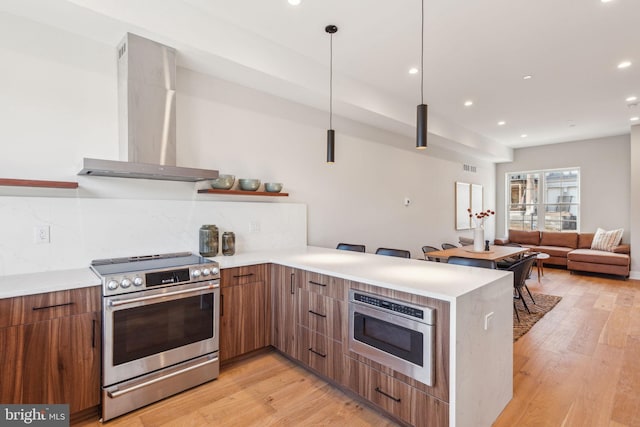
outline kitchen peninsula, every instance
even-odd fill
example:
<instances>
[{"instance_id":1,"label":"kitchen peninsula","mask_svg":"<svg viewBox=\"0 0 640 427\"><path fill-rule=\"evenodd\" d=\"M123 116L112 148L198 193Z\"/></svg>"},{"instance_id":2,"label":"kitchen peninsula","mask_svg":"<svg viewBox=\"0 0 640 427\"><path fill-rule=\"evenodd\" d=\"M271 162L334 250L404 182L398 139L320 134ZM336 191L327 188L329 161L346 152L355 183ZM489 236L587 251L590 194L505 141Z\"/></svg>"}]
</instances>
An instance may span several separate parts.
<instances>
[{"instance_id":1,"label":"kitchen peninsula","mask_svg":"<svg viewBox=\"0 0 640 427\"><path fill-rule=\"evenodd\" d=\"M379 290L385 289L449 303L448 341L449 371L444 378L436 378L436 386L443 381L448 382L448 426L490 426L511 399L513 387L512 334L512 278L510 273L494 270L399 258L306 246L299 249L288 249L215 258L224 269L264 263L268 263L319 274L329 278L345 279L346 283L371 285ZM277 285L277 274L272 274L272 288ZM444 362L436 359L436 364Z\"/></svg>"},{"instance_id":2,"label":"kitchen peninsula","mask_svg":"<svg viewBox=\"0 0 640 427\"><path fill-rule=\"evenodd\" d=\"M424 417L433 410L447 413L437 419L437 425L466 426L489 426L512 397L512 281L510 273L492 270L312 247L302 247L240 254L229 257L215 257L224 271L260 265L270 265L271 317L273 321L271 343L279 350L347 388L355 389L359 384L348 384L351 377L376 375L408 390L401 400L409 405L425 403ZM433 386L427 386L402 375L384 375L385 370L374 363L368 366L347 348L347 324L346 301L339 301L351 289L392 297L395 301L428 302L422 305L436 308L435 364ZM334 305L335 309L329 309L329 316L342 323L342 328L313 332L313 326L302 322L296 327L296 317L277 304L294 294L298 304L297 313L313 312L317 304ZM426 423L420 412L409 406L406 413L395 413L385 406L385 402L400 397L381 395L381 403L361 392L359 393L396 417L412 424ZM4 298L29 294L17 283L11 283L11 275L0 279L0 289ZM278 330L278 315L289 315L283 321L292 328L298 346L287 352L285 332ZM329 336L330 354L303 354L295 349L310 349L324 335ZM344 385L334 378L335 366L328 361L334 354L350 363L341 367L339 374L346 376ZM31 293L58 291L65 275L56 274L50 290L43 289L42 282ZM38 283L35 273L27 283ZM299 280L298 273L304 273L307 281ZM90 280L86 286L95 286L95 280ZM16 289L15 295L10 295L9 288ZM405 393L394 385L394 392ZM318 363L312 357L318 356Z\"/></svg>"}]
</instances>

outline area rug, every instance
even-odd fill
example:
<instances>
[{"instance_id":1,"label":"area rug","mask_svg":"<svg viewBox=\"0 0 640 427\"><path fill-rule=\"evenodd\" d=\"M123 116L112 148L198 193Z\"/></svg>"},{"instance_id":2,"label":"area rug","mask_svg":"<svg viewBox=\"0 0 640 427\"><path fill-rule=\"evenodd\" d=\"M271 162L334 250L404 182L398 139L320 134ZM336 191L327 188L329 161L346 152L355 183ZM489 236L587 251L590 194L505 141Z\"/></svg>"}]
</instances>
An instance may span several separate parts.
<instances>
[{"instance_id":1,"label":"area rug","mask_svg":"<svg viewBox=\"0 0 640 427\"><path fill-rule=\"evenodd\" d=\"M531 313L529 314L523 305L522 301L518 299L515 302L520 320L519 323L514 311L513 322L513 328L514 342L527 333L536 322L537 322L557 304L562 298L558 296L536 293L531 293L536 302L534 305L529 296L526 292L524 292L527 304Z\"/></svg>"}]
</instances>

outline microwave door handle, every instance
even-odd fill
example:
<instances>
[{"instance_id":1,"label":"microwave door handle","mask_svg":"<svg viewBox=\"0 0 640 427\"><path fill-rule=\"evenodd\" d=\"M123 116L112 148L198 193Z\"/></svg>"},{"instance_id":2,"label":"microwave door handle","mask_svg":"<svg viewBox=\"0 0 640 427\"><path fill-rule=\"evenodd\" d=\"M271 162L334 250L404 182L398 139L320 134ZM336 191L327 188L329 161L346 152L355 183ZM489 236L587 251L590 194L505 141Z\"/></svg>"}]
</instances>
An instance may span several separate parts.
<instances>
[{"instance_id":1,"label":"microwave door handle","mask_svg":"<svg viewBox=\"0 0 640 427\"><path fill-rule=\"evenodd\" d=\"M183 290L170 292L154 295L132 298L117 300L109 300L108 306L112 307L116 307L129 304L140 302L150 301L158 299L161 299L172 296L183 295L219 288L219 284L214 285L209 285L191 289L187 290Z\"/></svg>"}]
</instances>

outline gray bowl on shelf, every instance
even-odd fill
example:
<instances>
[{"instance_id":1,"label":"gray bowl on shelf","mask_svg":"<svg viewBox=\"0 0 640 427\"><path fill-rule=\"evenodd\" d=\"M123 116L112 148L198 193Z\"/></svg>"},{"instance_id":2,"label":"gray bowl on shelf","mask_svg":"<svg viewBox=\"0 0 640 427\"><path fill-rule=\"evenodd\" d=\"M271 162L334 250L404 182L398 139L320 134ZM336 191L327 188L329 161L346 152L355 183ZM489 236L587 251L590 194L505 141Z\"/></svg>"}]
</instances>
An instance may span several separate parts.
<instances>
[{"instance_id":1,"label":"gray bowl on shelf","mask_svg":"<svg viewBox=\"0 0 640 427\"><path fill-rule=\"evenodd\" d=\"M258 179L239 179L239 185L241 190L248 191L255 191L259 188L261 181Z\"/></svg>"},{"instance_id":2,"label":"gray bowl on shelf","mask_svg":"<svg viewBox=\"0 0 640 427\"><path fill-rule=\"evenodd\" d=\"M278 193L282 190L283 184L281 183L265 183L264 186L266 192Z\"/></svg>"},{"instance_id":3,"label":"gray bowl on shelf","mask_svg":"<svg viewBox=\"0 0 640 427\"><path fill-rule=\"evenodd\" d=\"M230 189L233 185L235 181L235 176L233 175L218 175L220 176L216 179L210 181L212 188L217 189Z\"/></svg>"}]
</instances>

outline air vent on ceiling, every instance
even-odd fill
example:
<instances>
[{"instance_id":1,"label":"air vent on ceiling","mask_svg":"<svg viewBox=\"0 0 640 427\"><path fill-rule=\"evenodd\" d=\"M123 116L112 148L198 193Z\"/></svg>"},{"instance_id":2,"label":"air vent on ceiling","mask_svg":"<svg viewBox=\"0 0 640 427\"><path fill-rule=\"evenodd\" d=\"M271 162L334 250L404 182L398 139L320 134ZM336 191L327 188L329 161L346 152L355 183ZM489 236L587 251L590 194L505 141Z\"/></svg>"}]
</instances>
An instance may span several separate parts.
<instances>
[{"instance_id":1,"label":"air vent on ceiling","mask_svg":"<svg viewBox=\"0 0 640 427\"><path fill-rule=\"evenodd\" d=\"M467 165L469 164L464 164L463 166L463 170L467 172L477 173L475 172L477 172L476 167L477 166Z\"/></svg>"}]
</instances>

